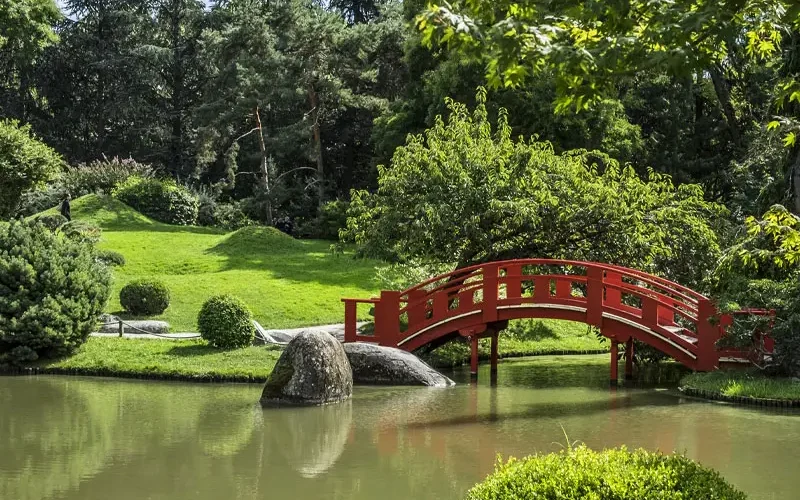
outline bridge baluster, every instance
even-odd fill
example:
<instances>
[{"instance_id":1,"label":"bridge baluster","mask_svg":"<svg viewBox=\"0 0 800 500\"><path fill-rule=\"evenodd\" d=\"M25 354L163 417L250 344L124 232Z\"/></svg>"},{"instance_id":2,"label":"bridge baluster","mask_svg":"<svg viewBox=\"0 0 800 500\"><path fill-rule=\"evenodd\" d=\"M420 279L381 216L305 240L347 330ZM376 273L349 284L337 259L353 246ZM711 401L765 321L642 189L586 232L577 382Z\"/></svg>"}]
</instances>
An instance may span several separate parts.
<instances>
[{"instance_id":1,"label":"bridge baluster","mask_svg":"<svg viewBox=\"0 0 800 500\"><path fill-rule=\"evenodd\" d=\"M609 307L620 308L621 306L621 289L619 288L608 286L605 290L605 305ZM606 284L618 286L622 284L622 278L620 274L612 271L607 271L604 280Z\"/></svg>"},{"instance_id":2,"label":"bridge baluster","mask_svg":"<svg viewBox=\"0 0 800 500\"><path fill-rule=\"evenodd\" d=\"M717 314L716 308L711 300L704 298L698 300L697 349L697 365L695 369L701 371L711 371L718 367L719 361L719 354L716 350L716 342L720 339L722 335L719 327L710 322Z\"/></svg>"},{"instance_id":3,"label":"bridge baluster","mask_svg":"<svg viewBox=\"0 0 800 500\"><path fill-rule=\"evenodd\" d=\"M521 282L522 266L518 265L509 265L505 267L506 273L506 298L513 299L521 297L522 287Z\"/></svg>"},{"instance_id":4,"label":"bridge baluster","mask_svg":"<svg viewBox=\"0 0 800 500\"><path fill-rule=\"evenodd\" d=\"M650 327L654 326L658 324L658 303L654 298L647 296L641 296L642 310L642 319L644 324Z\"/></svg>"},{"instance_id":5,"label":"bridge baluster","mask_svg":"<svg viewBox=\"0 0 800 500\"><path fill-rule=\"evenodd\" d=\"M423 300L427 294L425 290L417 289L408 293L408 330L414 330L421 326L425 319L426 315L426 307L427 301Z\"/></svg>"},{"instance_id":6,"label":"bridge baluster","mask_svg":"<svg viewBox=\"0 0 800 500\"><path fill-rule=\"evenodd\" d=\"M539 276L535 276L534 281L534 302L541 302L545 303L550 301L551 296L550 289L551 282L550 278L546 277Z\"/></svg>"},{"instance_id":7,"label":"bridge baluster","mask_svg":"<svg viewBox=\"0 0 800 500\"><path fill-rule=\"evenodd\" d=\"M483 309L483 321L487 323L492 322L497 320L498 313L497 309L498 301L498 266L494 264L488 264L483 267L483 301L482 305Z\"/></svg>"},{"instance_id":8,"label":"bridge baluster","mask_svg":"<svg viewBox=\"0 0 800 500\"><path fill-rule=\"evenodd\" d=\"M566 299L571 298L572 292L572 282L567 277L556 280L556 297Z\"/></svg>"}]
</instances>

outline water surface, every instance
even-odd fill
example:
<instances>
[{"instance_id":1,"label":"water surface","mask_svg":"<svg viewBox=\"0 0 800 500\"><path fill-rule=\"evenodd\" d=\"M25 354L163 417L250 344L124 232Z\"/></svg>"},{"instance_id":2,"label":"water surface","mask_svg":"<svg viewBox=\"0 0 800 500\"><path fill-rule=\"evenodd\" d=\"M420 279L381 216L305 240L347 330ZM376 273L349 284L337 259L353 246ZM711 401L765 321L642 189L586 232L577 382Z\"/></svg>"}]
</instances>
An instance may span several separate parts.
<instances>
[{"instance_id":1,"label":"water surface","mask_svg":"<svg viewBox=\"0 0 800 500\"><path fill-rule=\"evenodd\" d=\"M209 385L62 377L0 377L0 500L186 499L199 500L288 498L299 499L457 499L492 470L497 455L522 455L560 450L568 438L599 448L623 445L681 452L720 471L727 479L756 499L800 498L800 412L743 408L682 398L674 389L632 388L611 391L607 386L608 367L603 357L551 357L501 363L497 387L491 387L487 370L476 387L465 383L451 389L357 388L351 403L318 408L262 410L258 405L259 385Z\"/></svg>"}]
</instances>

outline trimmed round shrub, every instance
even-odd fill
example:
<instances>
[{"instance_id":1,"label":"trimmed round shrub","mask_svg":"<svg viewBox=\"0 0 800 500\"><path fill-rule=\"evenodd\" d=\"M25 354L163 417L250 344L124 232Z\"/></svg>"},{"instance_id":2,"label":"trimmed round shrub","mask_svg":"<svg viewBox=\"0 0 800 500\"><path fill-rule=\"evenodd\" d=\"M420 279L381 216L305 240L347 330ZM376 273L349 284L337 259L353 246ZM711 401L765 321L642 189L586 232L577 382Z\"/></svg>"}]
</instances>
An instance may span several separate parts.
<instances>
[{"instance_id":1,"label":"trimmed round shrub","mask_svg":"<svg viewBox=\"0 0 800 500\"><path fill-rule=\"evenodd\" d=\"M674 499L704 499L735 500L746 499L745 495L731 486L715 471L704 467L682 455L665 455L644 450L628 451L625 447L597 452L584 446L580 446L552 454L531 456L520 460L511 458L508 462L499 464L493 474L470 490L467 496L468 500L567 499L590 498L624 500L636 500L654 498L665 500Z\"/></svg>"},{"instance_id":2,"label":"trimmed round shrub","mask_svg":"<svg viewBox=\"0 0 800 500\"><path fill-rule=\"evenodd\" d=\"M68 355L83 343L94 328L110 294L111 277L108 268L97 261L94 249L88 242L66 238L33 221L15 221L8 224L0 224L0 364L19 364L41 358L53 358Z\"/></svg>"},{"instance_id":3,"label":"trimmed round shrub","mask_svg":"<svg viewBox=\"0 0 800 500\"><path fill-rule=\"evenodd\" d=\"M156 315L163 313L169 305L170 299L170 294L168 289L164 283L156 280L136 280L125 285L120 292L120 303L125 310L132 314L137 315L149 316Z\"/></svg>"},{"instance_id":4,"label":"trimmed round shrub","mask_svg":"<svg viewBox=\"0 0 800 500\"><path fill-rule=\"evenodd\" d=\"M64 216L60 214L44 214L34 218L35 221L42 224L53 232L68 222Z\"/></svg>"},{"instance_id":5,"label":"trimmed round shrub","mask_svg":"<svg viewBox=\"0 0 800 500\"><path fill-rule=\"evenodd\" d=\"M113 192L114 197L140 212L161 222L179 225L195 225L198 217L198 198L186 188L169 179L145 178L138 176L132 176L116 188Z\"/></svg>"},{"instance_id":6,"label":"trimmed round shrub","mask_svg":"<svg viewBox=\"0 0 800 500\"><path fill-rule=\"evenodd\" d=\"M126 260L124 256L120 253L115 251L109 250L98 250L97 255L98 260L109 266L120 267L126 265Z\"/></svg>"},{"instance_id":7,"label":"trimmed round shrub","mask_svg":"<svg viewBox=\"0 0 800 500\"><path fill-rule=\"evenodd\" d=\"M239 299L231 295L220 295L208 299L203 305L198 315L197 321L201 336L213 346L224 349L242 348L252 344L255 334L255 328L249 308Z\"/></svg>"}]
</instances>

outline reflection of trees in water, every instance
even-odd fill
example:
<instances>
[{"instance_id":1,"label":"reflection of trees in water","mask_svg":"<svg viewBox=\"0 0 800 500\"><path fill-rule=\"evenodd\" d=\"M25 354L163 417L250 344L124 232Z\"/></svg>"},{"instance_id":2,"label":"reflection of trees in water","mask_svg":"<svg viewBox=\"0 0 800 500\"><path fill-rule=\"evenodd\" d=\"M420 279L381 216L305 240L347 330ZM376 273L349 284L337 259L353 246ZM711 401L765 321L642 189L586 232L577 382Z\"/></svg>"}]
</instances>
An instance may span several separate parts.
<instances>
[{"instance_id":1,"label":"reflection of trees in water","mask_svg":"<svg viewBox=\"0 0 800 500\"><path fill-rule=\"evenodd\" d=\"M273 435L276 446L280 449L290 466L304 477L310 478L324 473L334 465L344 450L352 424L352 401L345 402L318 407L265 409L267 425L266 432Z\"/></svg>"},{"instance_id":2,"label":"reflection of trees in water","mask_svg":"<svg viewBox=\"0 0 800 500\"><path fill-rule=\"evenodd\" d=\"M56 377L18 378L0 378L1 403L0 424L0 499L41 500L62 492L99 488L104 482L103 471L139 461L138 467L128 467L124 474L115 476L105 487L106 493L79 495L80 498L107 498L109 486L117 498L125 498L127 490L138 491L142 484L137 476L142 470L159 473L200 460L210 461L205 456L226 456L237 452L250 441L262 412L256 412L257 391L247 386L210 387L148 382ZM202 417L210 420L209 424L199 431ZM196 450L200 438L205 454ZM223 423L212 432L207 427ZM151 487L157 487L155 482L144 482Z\"/></svg>"}]
</instances>

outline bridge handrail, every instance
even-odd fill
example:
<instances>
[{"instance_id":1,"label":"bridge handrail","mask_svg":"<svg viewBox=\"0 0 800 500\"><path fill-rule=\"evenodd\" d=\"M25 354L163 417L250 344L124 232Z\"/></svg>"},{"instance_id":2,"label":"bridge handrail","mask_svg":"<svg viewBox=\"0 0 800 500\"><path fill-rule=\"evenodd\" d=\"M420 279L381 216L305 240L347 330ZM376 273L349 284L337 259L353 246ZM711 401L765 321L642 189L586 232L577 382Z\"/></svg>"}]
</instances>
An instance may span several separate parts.
<instances>
[{"instance_id":1,"label":"bridge handrail","mask_svg":"<svg viewBox=\"0 0 800 500\"><path fill-rule=\"evenodd\" d=\"M512 265L528 266L533 265L543 265L566 266L585 268L597 268L618 273L624 276L628 276L657 287L689 302L696 302L707 299L704 295L670 280L638 270L606 263L588 262L558 259L518 259L512 260L498 261L478 264L454 270L434 277L400 292L402 297L408 298L410 294L418 290L423 290L430 285L454 276L458 277L456 283L464 281L483 268L489 266L496 268ZM430 295L439 291L442 287L450 284L449 282L426 291L426 295Z\"/></svg>"}]
</instances>

